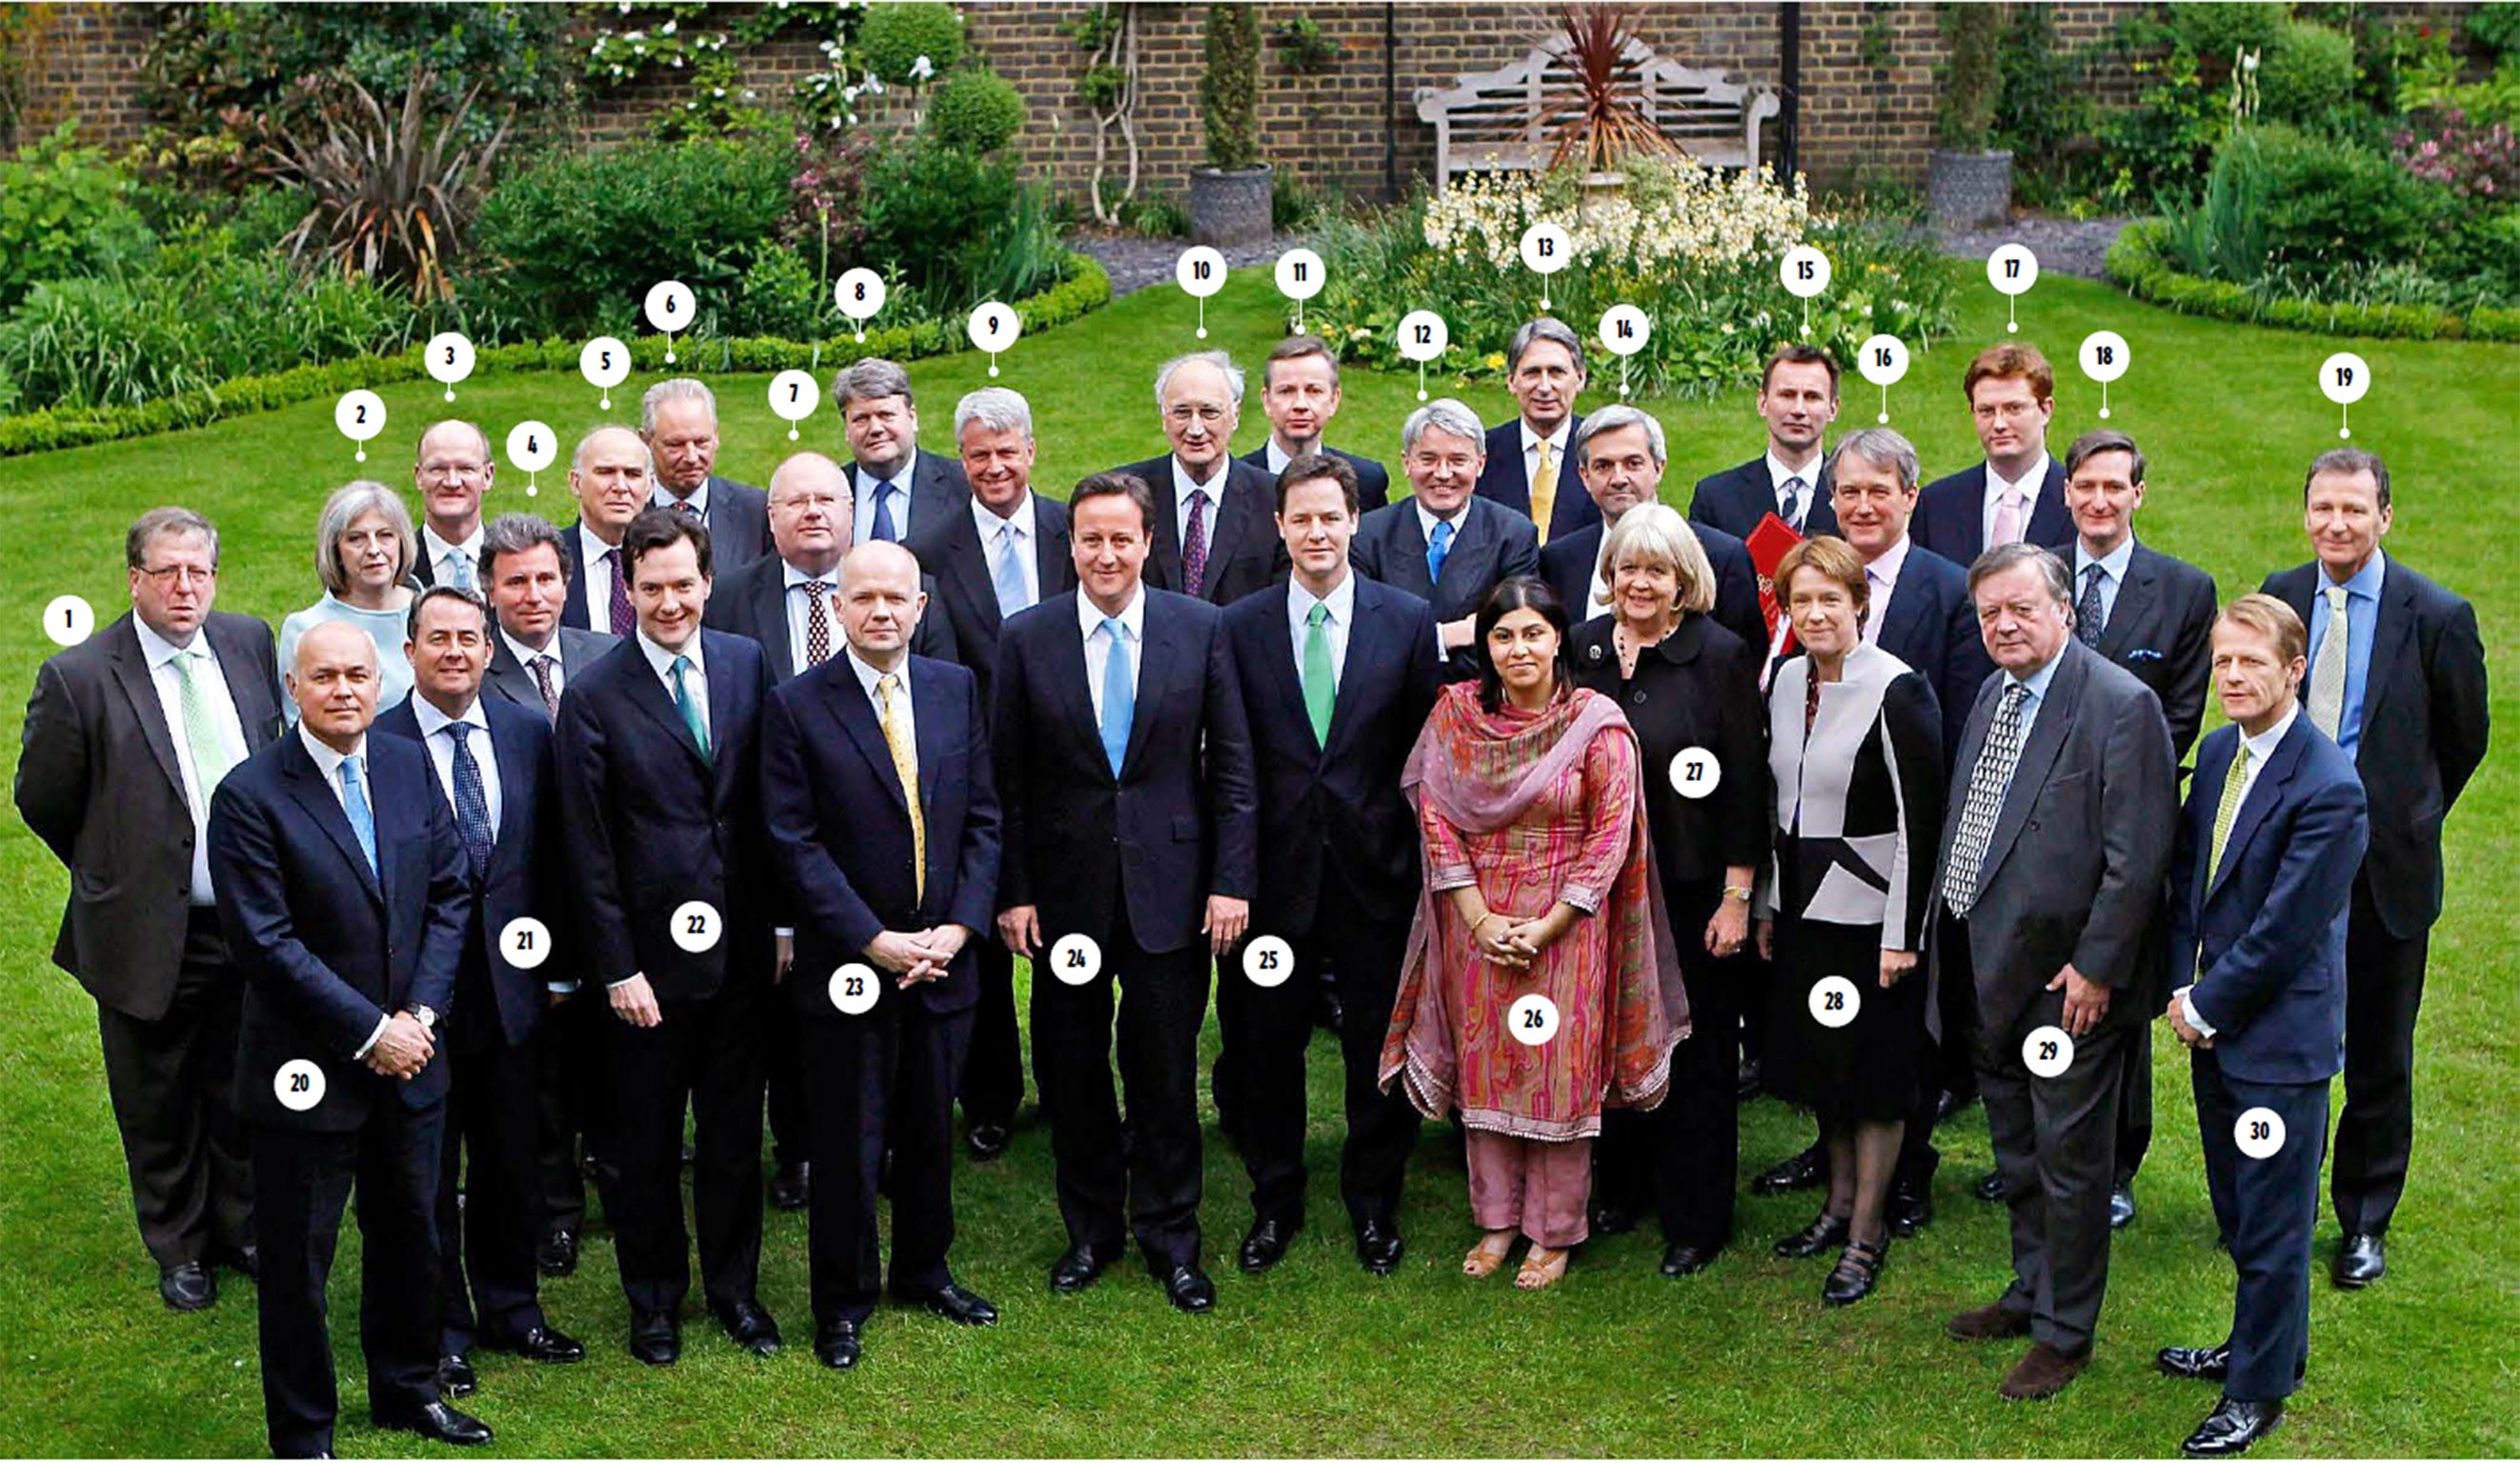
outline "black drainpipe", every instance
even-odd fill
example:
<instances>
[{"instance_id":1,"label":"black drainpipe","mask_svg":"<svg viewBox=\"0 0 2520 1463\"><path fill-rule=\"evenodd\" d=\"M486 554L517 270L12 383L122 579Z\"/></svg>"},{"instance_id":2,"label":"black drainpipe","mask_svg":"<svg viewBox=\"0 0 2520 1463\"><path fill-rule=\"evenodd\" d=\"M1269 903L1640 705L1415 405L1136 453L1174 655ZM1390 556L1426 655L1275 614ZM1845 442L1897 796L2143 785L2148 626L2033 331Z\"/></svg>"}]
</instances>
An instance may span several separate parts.
<instances>
[{"instance_id":1,"label":"black drainpipe","mask_svg":"<svg viewBox=\"0 0 2520 1463\"><path fill-rule=\"evenodd\" d=\"M1385 162L1386 183L1385 202L1397 203L1400 197L1396 153L1397 111L1395 51L1396 47L1395 5L1386 1L1383 18L1386 152Z\"/></svg>"},{"instance_id":2,"label":"black drainpipe","mask_svg":"<svg viewBox=\"0 0 2520 1463\"><path fill-rule=\"evenodd\" d=\"M1789 180L1799 167L1798 122L1802 41L1800 5L1791 0L1779 4L1779 63L1781 105L1778 127L1778 176Z\"/></svg>"}]
</instances>

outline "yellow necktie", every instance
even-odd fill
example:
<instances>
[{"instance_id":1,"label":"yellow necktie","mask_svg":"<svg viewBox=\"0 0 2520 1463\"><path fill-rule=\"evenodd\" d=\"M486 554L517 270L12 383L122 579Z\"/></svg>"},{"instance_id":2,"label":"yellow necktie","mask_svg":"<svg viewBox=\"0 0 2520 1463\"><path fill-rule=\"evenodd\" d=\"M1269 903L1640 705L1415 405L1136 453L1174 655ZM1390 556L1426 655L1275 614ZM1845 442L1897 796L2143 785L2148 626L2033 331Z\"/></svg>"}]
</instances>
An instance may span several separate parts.
<instances>
[{"instance_id":1,"label":"yellow necktie","mask_svg":"<svg viewBox=\"0 0 2520 1463\"><path fill-rule=\"evenodd\" d=\"M1558 464L1552 454L1550 443L1544 438L1538 448L1539 456L1530 497L1533 518L1537 526L1539 541L1545 545L1549 535L1551 518L1558 484Z\"/></svg>"},{"instance_id":2,"label":"yellow necktie","mask_svg":"<svg viewBox=\"0 0 2520 1463\"><path fill-rule=\"evenodd\" d=\"M2211 892L2217 878L2228 841L2243 799L2250 757L2250 748L2243 741L2230 764L2217 809L2209 857L2207 888Z\"/></svg>"},{"instance_id":3,"label":"yellow necktie","mask_svg":"<svg viewBox=\"0 0 2520 1463\"><path fill-rule=\"evenodd\" d=\"M898 676L886 673L877 683L881 727L908 807L914 839L915 888L918 896L923 903L924 887L925 836L923 814L921 804L915 744L894 713L894 695L898 687Z\"/></svg>"}]
</instances>

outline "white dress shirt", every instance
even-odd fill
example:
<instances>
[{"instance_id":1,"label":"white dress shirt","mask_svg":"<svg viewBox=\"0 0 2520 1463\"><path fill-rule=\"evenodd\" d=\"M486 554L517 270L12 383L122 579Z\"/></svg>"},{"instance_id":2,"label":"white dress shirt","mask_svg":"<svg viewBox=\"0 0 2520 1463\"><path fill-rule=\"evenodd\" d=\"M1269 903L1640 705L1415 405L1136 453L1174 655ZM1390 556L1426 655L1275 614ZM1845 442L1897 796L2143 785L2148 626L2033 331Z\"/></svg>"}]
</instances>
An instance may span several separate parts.
<instances>
[{"instance_id":1,"label":"white dress shirt","mask_svg":"<svg viewBox=\"0 0 2520 1463\"><path fill-rule=\"evenodd\" d=\"M580 567L583 574L590 628L608 633L611 629L610 612L613 566L605 556L617 547L606 544L581 522L577 529L580 546Z\"/></svg>"},{"instance_id":2,"label":"white dress shirt","mask_svg":"<svg viewBox=\"0 0 2520 1463\"><path fill-rule=\"evenodd\" d=\"M2017 676L2007 670L2002 673L2006 687L2021 686L2027 689L2028 695L2022 704L2020 712L2020 734L2022 746L2026 748L2028 739L2059 665L2066 652L2060 648L2059 653L2046 664L2026 677Z\"/></svg>"},{"instance_id":3,"label":"white dress shirt","mask_svg":"<svg viewBox=\"0 0 2520 1463\"><path fill-rule=\"evenodd\" d=\"M1571 412L1546 439L1549 445L1552 461L1558 466L1558 494L1563 497L1575 475L1572 467L1565 460L1574 418ZM1526 419L1518 420L1522 449L1525 482L1527 486L1537 482L1540 445L1544 438L1534 430ZM1580 481L1572 481L1573 490L1580 493L1584 491Z\"/></svg>"},{"instance_id":4,"label":"white dress shirt","mask_svg":"<svg viewBox=\"0 0 2520 1463\"><path fill-rule=\"evenodd\" d=\"M1293 456L1285 451L1273 431L1266 440L1264 446L1264 461L1268 470L1273 476L1282 472L1287 464L1293 460ZM1327 452L1326 447L1316 451Z\"/></svg>"},{"instance_id":5,"label":"white dress shirt","mask_svg":"<svg viewBox=\"0 0 2520 1463\"><path fill-rule=\"evenodd\" d=\"M452 811L460 806L455 781L454 753L455 739L446 730L459 722L473 729L466 741L482 779L486 815L494 841L501 823L503 805L497 758L492 747L487 718L477 695L462 716L449 718L425 697L415 693L410 702L426 747Z\"/></svg>"},{"instance_id":6,"label":"white dress shirt","mask_svg":"<svg viewBox=\"0 0 2520 1463\"><path fill-rule=\"evenodd\" d=\"M1899 578L1912 545L1910 537L1904 533L1898 541L1866 566L1868 596L1868 613L1860 635L1864 643L1876 644Z\"/></svg>"},{"instance_id":7,"label":"white dress shirt","mask_svg":"<svg viewBox=\"0 0 2520 1463\"><path fill-rule=\"evenodd\" d=\"M1818 498L1821 474L1826 461L1825 454L1817 452L1806 468L1796 469L1789 466L1777 457L1772 447L1765 457L1779 518L1784 516L1784 485L1789 478L1802 478L1801 505L1806 523Z\"/></svg>"},{"instance_id":8,"label":"white dress shirt","mask_svg":"<svg viewBox=\"0 0 2520 1463\"><path fill-rule=\"evenodd\" d=\"M1453 540L1447 546L1447 554L1457 548L1471 504L1466 497L1461 506L1451 515L1439 515L1429 510L1422 499L1413 495L1410 501L1415 506L1420 524L1422 541L1429 549L1433 545L1436 525L1440 522L1452 524Z\"/></svg>"},{"instance_id":9,"label":"white dress shirt","mask_svg":"<svg viewBox=\"0 0 2520 1463\"><path fill-rule=\"evenodd\" d=\"M2300 713L2302 704L2297 700L2274 725L2257 735L2242 737L2240 755L2244 757L2239 804L2243 806L2257 778ZM2192 982L2179 989L2177 995L2185 1022L2209 1040L2217 1035L2217 1030L2201 1018L2191 999Z\"/></svg>"},{"instance_id":10,"label":"white dress shirt","mask_svg":"<svg viewBox=\"0 0 2520 1463\"><path fill-rule=\"evenodd\" d=\"M686 693L693 703L703 732L711 729L709 698L701 644L703 637L696 630L680 651L670 650L657 643L642 629L636 635L637 642L664 687L669 704L680 705L674 701L674 682L672 664L677 655L687 658L690 663L685 673Z\"/></svg>"},{"instance_id":11,"label":"white dress shirt","mask_svg":"<svg viewBox=\"0 0 2520 1463\"><path fill-rule=\"evenodd\" d=\"M808 653L811 619L818 614L824 618L829 638L827 643L835 651L843 645L844 638L832 598L838 588L837 568L822 576L809 576L790 563L783 561L784 606L788 630L790 673L797 676L812 668ZM799 587L811 584L823 587L814 594L799 594Z\"/></svg>"},{"instance_id":12,"label":"white dress shirt","mask_svg":"<svg viewBox=\"0 0 2520 1463\"><path fill-rule=\"evenodd\" d=\"M565 687L565 668L561 652L560 629L556 626L551 640L543 649L535 650L526 646L501 627L498 632L510 654L531 678L536 660L547 661L554 696L562 695Z\"/></svg>"},{"instance_id":13,"label":"white dress shirt","mask_svg":"<svg viewBox=\"0 0 2520 1463\"><path fill-rule=\"evenodd\" d=\"M2093 559L2078 536L2073 566L2073 595L2075 603L2079 608L2086 573L2095 564L2102 570L2098 590L2100 600L2100 619L2103 630L2114 613L2114 607L2132 560L2136 538L2131 532L2108 555Z\"/></svg>"},{"instance_id":14,"label":"white dress shirt","mask_svg":"<svg viewBox=\"0 0 2520 1463\"><path fill-rule=\"evenodd\" d=\"M1034 551L1035 529L1034 494L1027 490L1018 500L1012 513L1003 517L986 506L975 494L970 500L970 508L991 580L993 596L1002 536L1012 528L1013 536L1013 548L1028 605L1040 603L1039 568Z\"/></svg>"},{"instance_id":15,"label":"white dress shirt","mask_svg":"<svg viewBox=\"0 0 2520 1463\"><path fill-rule=\"evenodd\" d=\"M878 692L882 676L889 674L895 678L893 708L896 721L911 745L916 747L915 713L909 692L910 657L906 652L895 670L887 673L862 658L855 645L851 644L845 650L850 669L854 672L880 730L884 717L884 705Z\"/></svg>"},{"instance_id":16,"label":"white dress shirt","mask_svg":"<svg viewBox=\"0 0 2520 1463\"><path fill-rule=\"evenodd\" d=\"M455 567L458 559L471 566L472 588L479 590L484 588L477 560L484 532L477 521L472 534L459 544L451 544L436 534L433 527L424 524L422 528L423 551L434 577L433 582L440 585L455 585L460 583Z\"/></svg>"},{"instance_id":17,"label":"white dress shirt","mask_svg":"<svg viewBox=\"0 0 2520 1463\"><path fill-rule=\"evenodd\" d=\"M1193 490L1203 492L1208 499L1204 520L1206 540L1201 546L1203 552L1212 547L1214 532L1224 501L1232 464L1231 456L1221 456L1210 479L1202 483L1192 479L1176 455L1168 457L1172 478L1177 533L1186 554L1189 549L1190 497Z\"/></svg>"},{"instance_id":18,"label":"white dress shirt","mask_svg":"<svg viewBox=\"0 0 2520 1463\"><path fill-rule=\"evenodd\" d=\"M356 775L374 824L376 808L370 765L366 759L366 733L362 734L349 752L337 751L317 737L301 721L295 729L303 745L314 761L324 783L333 793L347 819L348 802L341 785L340 767L350 757L355 756L361 759ZM392 1012L386 1012L352 1055L352 1060L363 1060L390 1023ZM373 828L374 836L381 842L384 832L380 824Z\"/></svg>"},{"instance_id":19,"label":"white dress shirt","mask_svg":"<svg viewBox=\"0 0 2520 1463\"><path fill-rule=\"evenodd\" d=\"M687 498L677 496L659 481L652 490L652 507L671 509L686 502L705 526L707 522L709 486L705 477L701 484L695 488Z\"/></svg>"},{"instance_id":20,"label":"white dress shirt","mask_svg":"<svg viewBox=\"0 0 2520 1463\"><path fill-rule=\"evenodd\" d=\"M1104 671L1108 657L1108 642L1100 630L1105 616L1081 590L1075 598L1088 671L1088 685L1098 728L1102 716ZM1128 669L1133 694L1140 684L1143 670L1143 632L1147 596L1142 583L1135 590L1131 600L1117 618L1129 648Z\"/></svg>"},{"instance_id":21,"label":"white dress shirt","mask_svg":"<svg viewBox=\"0 0 2520 1463\"><path fill-rule=\"evenodd\" d=\"M1982 545L1995 548L1994 532L1999 506L2007 493L2018 493L2017 522L2026 541L2029 523L2048 471L2049 458L2044 450L2019 480L2009 481L2002 478L1991 460L1986 464L1986 484L1982 506Z\"/></svg>"},{"instance_id":22,"label":"white dress shirt","mask_svg":"<svg viewBox=\"0 0 2520 1463\"><path fill-rule=\"evenodd\" d=\"M194 822L194 855L189 903L203 908L214 903L208 864L207 816L214 785L202 786L182 719L181 701L182 680L175 662L180 655L195 654L193 679L207 707L232 769L247 756L246 740L229 687L205 633L197 628L191 647L177 648L135 615L131 621L148 663Z\"/></svg>"},{"instance_id":23,"label":"white dress shirt","mask_svg":"<svg viewBox=\"0 0 2520 1463\"><path fill-rule=\"evenodd\" d=\"M1323 627L1331 665L1333 694L1342 682L1356 595L1355 574L1352 568L1327 597L1316 598L1299 580L1289 579L1287 604L1298 682L1302 680L1305 648L1311 633L1309 618L1315 603L1328 607Z\"/></svg>"},{"instance_id":24,"label":"white dress shirt","mask_svg":"<svg viewBox=\"0 0 2520 1463\"><path fill-rule=\"evenodd\" d=\"M865 544L872 539L878 506L876 487L886 480L894 486L889 511L899 541L907 541L911 532L911 509L919 453L914 444L890 478L878 478L861 465L853 468L853 500L852 546Z\"/></svg>"}]
</instances>

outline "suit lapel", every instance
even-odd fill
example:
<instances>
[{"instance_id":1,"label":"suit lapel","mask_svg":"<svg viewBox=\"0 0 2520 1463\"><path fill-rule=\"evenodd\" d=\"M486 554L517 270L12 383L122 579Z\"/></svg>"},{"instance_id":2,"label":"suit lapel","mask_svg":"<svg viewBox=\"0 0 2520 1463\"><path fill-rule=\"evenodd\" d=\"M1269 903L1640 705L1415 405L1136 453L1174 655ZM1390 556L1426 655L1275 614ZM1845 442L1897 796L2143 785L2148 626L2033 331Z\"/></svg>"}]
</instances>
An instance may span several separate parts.
<instances>
[{"instance_id":1,"label":"suit lapel","mask_svg":"<svg viewBox=\"0 0 2520 1463\"><path fill-rule=\"evenodd\" d=\"M2213 884L2205 891L2208 902L2230 875L2248 842L2282 796L2281 786L2289 780L2303 757L2303 725L2298 717L2253 781L2235 815ZM2235 738L2232 757L2240 756L2241 742ZM2229 765L2227 761L2223 770L2227 778Z\"/></svg>"},{"instance_id":2,"label":"suit lapel","mask_svg":"<svg viewBox=\"0 0 2520 1463\"><path fill-rule=\"evenodd\" d=\"M1147 745L1155 733L1155 711L1177 655L1176 630L1168 615L1158 614L1150 598L1141 622L1144 632L1139 649L1141 655L1129 740L1122 767L1122 777L1143 763Z\"/></svg>"},{"instance_id":3,"label":"suit lapel","mask_svg":"<svg viewBox=\"0 0 2520 1463\"><path fill-rule=\"evenodd\" d=\"M976 521L968 513L959 513L947 524L939 538L944 562L939 567L939 587L950 586L952 595L968 599L972 612L993 641L1003 624L995 591L993 567L989 560L990 547L982 541Z\"/></svg>"},{"instance_id":4,"label":"suit lapel","mask_svg":"<svg viewBox=\"0 0 2520 1463\"><path fill-rule=\"evenodd\" d=\"M2089 668L2077 651L2091 652L2069 639L2025 742L1992 834L1979 887L1990 883L2020 831L2071 728Z\"/></svg>"},{"instance_id":5,"label":"suit lapel","mask_svg":"<svg viewBox=\"0 0 2520 1463\"><path fill-rule=\"evenodd\" d=\"M1413 497L1393 506L1394 529L1390 535L1391 551L1384 555L1383 567L1389 582L1431 601L1435 589L1426 569L1427 544L1418 506ZM1459 548L1458 536L1448 551Z\"/></svg>"},{"instance_id":6,"label":"suit lapel","mask_svg":"<svg viewBox=\"0 0 2520 1463\"><path fill-rule=\"evenodd\" d=\"M2374 717L2389 688L2400 679L2395 670L2411 657L2415 616L2413 589L2402 568L2393 573L2384 573L2383 590L2377 605L2359 731L2358 754L2367 740Z\"/></svg>"},{"instance_id":7,"label":"suit lapel","mask_svg":"<svg viewBox=\"0 0 2520 1463\"><path fill-rule=\"evenodd\" d=\"M2024 540L2034 544L2047 544L2060 538L2070 526L2070 513L2063 501L2063 469L2061 464L2050 455L2042 483L2035 496L2030 515L2024 527Z\"/></svg>"},{"instance_id":8,"label":"suit lapel","mask_svg":"<svg viewBox=\"0 0 2520 1463\"><path fill-rule=\"evenodd\" d=\"M185 798L183 779L164 712L138 635L136 621L126 618L118 628L114 655L114 673L130 703L134 715L155 757L172 786L179 801Z\"/></svg>"},{"instance_id":9,"label":"suit lapel","mask_svg":"<svg viewBox=\"0 0 2520 1463\"><path fill-rule=\"evenodd\" d=\"M771 657L774 680L784 681L788 670L794 665L794 653L786 607L787 587L784 563L773 557L760 561L769 566L759 576L759 582L753 590L755 620L760 632L759 642L765 653Z\"/></svg>"},{"instance_id":10,"label":"suit lapel","mask_svg":"<svg viewBox=\"0 0 2520 1463\"><path fill-rule=\"evenodd\" d=\"M929 770L942 765L946 743L944 735L948 705L933 674L925 674L915 678L911 686L911 695L914 712L914 741L918 767L919 795L922 812L932 808L936 781Z\"/></svg>"},{"instance_id":11,"label":"suit lapel","mask_svg":"<svg viewBox=\"0 0 2520 1463\"><path fill-rule=\"evenodd\" d=\"M877 775L876 779L906 814L907 802L875 708L865 694L852 667L845 667L846 674L823 677L823 684L831 711L857 749Z\"/></svg>"},{"instance_id":12,"label":"suit lapel","mask_svg":"<svg viewBox=\"0 0 2520 1463\"><path fill-rule=\"evenodd\" d=\"M247 645L237 637L227 636L217 620L205 620L202 631L211 641L238 718L246 751L249 754L267 744L277 721L276 687L257 674ZM216 643L224 638L230 643L223 645Z\"/></svg>"},{"instance_id":13,"label":"suit lapel","mask_svg":"<svg viewBox=\"0 0 2520 1463\"><path fill-rule=\"evenodd\" d=\"M1063 517L1053 527L1043 499L1036 494L1034 498L1034 544L1038 589L1035 603L1051 598L1070 588L1073 571L1072 549Z\"/></svg>"},{"instance_id":14,"label":"suit lapel","mask_svg":"<svg viewBox=\"0 0 2520 1463\"><path fill-rule=\"evenodd\" d=\"M644 651L637 651L639 662L636 672L627 678L631 701L668 732L694 760L705 768L708 764L663 682L655 673Z\"/></svg>"},{"instance_id":15,"label":"suit lapel","mask_svg":"<svg viewBox=\"0 0 2520 1463\"><path fill-rule=\"evenodd\" d=\"M1474 497L1465 507L1444 561L1442 578L1432 587L1437 603L1447 587L1476 581L1484 577L1486 559L1492 553L1497 539L1490 515L1480 512Z\"/></svg>"},{"instance_id":16,"label":"suit lapel","mask_svg":"<svg viewBox=\"0 0 2520 1463\"><path fill-rule=\"evenodd\" d=\"M373 899L382 905L382 890L377 870L372 869L351 826L339 795L328 782L309 754L301 743L290 745L283 754L283 768L292 796L324 831L352 867ZM369 764L369 783L372 793L377 783L372 757ZM378 835L380 862L383 856L384 839L381 828Z\"/></svg>"},{"instance_id":17,"label":"suit lapel","mask_svg":"<svg viewBox=\"0 0 2520 1463\"><path fill-rule=\"evenodd\" d=\"M1287 610L1297 593L1291 583L1269 593L1277 604L1276 612L1264 617L1261 631L1266 656L1273 664L1263 672L1285 698L1283 704L1296 708L1298 719L1309 732L1309 715ZM1349 635L1349 652L1352 664L1358 648L1357 627L1351 624Z\"/></svg>"},{"instance_id":18,"label":"suit lapel","mask_svg":"<svg viewBox=\"0 0 2520 1463\"><path fill-rule=\"evenodd\" d=\"M517 730L502 731L499 718L491 716L486 706L483 715L489 726L489 740L499 771L502 795L502 807L493 853L494 859L512 846L512 840L522 834L532 802L539 790L534 786L529 757Z\"/></svg>"},{"instance_id":19,"label":"suit lapel","mask_svg":"<svg viewBox=\"0 0 2520 1463\"><path fill-rule=\"evenodd\" d=\"M1383 612L1378 590L1358 575L1347 634L1347 652L1338 683L1329 732L1322 748L1322 762L1326 766L1341 746L1343 735L1363 713L1355 709L1380 678L1385 639L1403 623L1399 617ZM1289 624L1282 615L1274 618L1280 632L1290 634ZM1290 646L1280 658L1282 664L1292 666ZM1405 654L1392 658L1396 664L1406 662ZM1297 704L1301 705L1301 686L1297 681Z\"/></svg>"},{"instance_id":20,"label":"suit lapel","mask_svg":"<svg viewBox=\"0 0 2520 1463\"><path fill-rule=\"evenodd\" d=\"M2148 551L2138 544L2134 552L2114 604L2103 625L2102 636L2096 647L2105 657L2115 660L2131 646L2141 646L2161 609L2157 585L2157 567Z\"/></svg>"},{"instance_id":21,"label":"suit lapel","mask_svg":"<svg viewBox=\"0 0 2520 1463\"><path fill-rule=\"evenodd\" d=\"M1050 686L1058 688L1058 700L1070 731L1079 738L1081 746L1090 750L1095 765L1107 769L1107 757L1103 751L1092 694L1092 668L1084 649L1084 639L1075 604L1084 600L1082 590L1063 597L1059 609L1049 612L1058 622L1048 627L1047 666Z\"/></svg>"},{"instance_id":22,"label":"suit lapel","mask_svg":"<svg viewBox=\"0 0 2520 1463\"><path fill-rule=\"evenodd\" d=\"M1241 544L1247 528L1247 515L1257 501L1248 482L1236 483L1238 466L1229 459L1217 502L1212 506L1210 541L1202 597L1215 602L1215 592L1222 582L1221 569L1230 562Z\"/></svg>"}]
</instances>

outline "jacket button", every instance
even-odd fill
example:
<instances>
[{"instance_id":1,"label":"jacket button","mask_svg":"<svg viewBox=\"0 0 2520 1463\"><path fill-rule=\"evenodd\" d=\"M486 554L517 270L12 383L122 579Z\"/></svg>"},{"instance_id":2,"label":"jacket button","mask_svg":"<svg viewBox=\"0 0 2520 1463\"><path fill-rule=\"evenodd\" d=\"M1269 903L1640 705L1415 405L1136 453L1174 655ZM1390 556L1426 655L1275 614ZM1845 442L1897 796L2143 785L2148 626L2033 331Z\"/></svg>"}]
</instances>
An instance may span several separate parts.
<instances>
[{"instance_id":1,"label":"jacket button","mask_svg":"<svg viewBox=\"0 0 2520 1463\"><path fill-rule=\"evenodd\" d=\"M1633 704L1642 705L1646 700L1646 692L1642 689L1633 692L1632 699Z\"/></svg>"}]
</instances>

